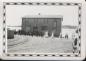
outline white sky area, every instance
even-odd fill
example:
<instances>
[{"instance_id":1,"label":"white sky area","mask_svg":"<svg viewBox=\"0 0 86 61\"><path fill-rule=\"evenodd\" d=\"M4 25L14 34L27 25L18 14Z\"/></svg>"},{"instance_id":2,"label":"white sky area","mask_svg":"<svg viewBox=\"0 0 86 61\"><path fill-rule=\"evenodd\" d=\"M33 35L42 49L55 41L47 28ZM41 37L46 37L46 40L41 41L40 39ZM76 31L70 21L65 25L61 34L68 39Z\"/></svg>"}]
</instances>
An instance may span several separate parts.
<instances>
[{"instance_id":1,"label":"white sky area","mask_svg":"<svg viewBox=\"0 0 86 61\"><path fill-rule=\"evenodd\" d=\"M28 5L10 5L6 6L6 21L7 25L12 26L21 26L22 22L22 17L29 15L27 16L31 15L29 16L34 15L38 15L39 12L40 14L41 15L54 15L55 16L62 15L63 17L62 25L67 25L78 26L78 6L44 6L38 5L40 6L32 5L34 6Z\"/></svg>"}]
</instances>

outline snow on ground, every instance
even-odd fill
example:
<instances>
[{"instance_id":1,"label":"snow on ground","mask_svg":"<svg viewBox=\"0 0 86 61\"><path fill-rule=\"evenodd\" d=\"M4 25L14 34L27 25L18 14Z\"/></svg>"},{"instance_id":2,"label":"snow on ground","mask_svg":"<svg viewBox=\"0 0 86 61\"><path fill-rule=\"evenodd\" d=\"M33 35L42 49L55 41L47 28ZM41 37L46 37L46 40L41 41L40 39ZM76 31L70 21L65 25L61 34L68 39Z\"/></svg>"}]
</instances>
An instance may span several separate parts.
<instances>
[{"instance_id":1,"label":"snow on ground","mask_svg":"<svg viewBox=\"0 0 86 61\"><path fill-rule=\"evenodd\" d=\"M72 46L73 40L69 39L67 39L61 38L63 39L59 38L54 38L56 37L50 38L52 37L47 38L43 37L39 37L33 36L34 37L30 36L20 35L15 35L15 38L13 39L8 39L8 50L6 50L10 53L72 53L73 49Z\"/></svg>"}]
</instances>

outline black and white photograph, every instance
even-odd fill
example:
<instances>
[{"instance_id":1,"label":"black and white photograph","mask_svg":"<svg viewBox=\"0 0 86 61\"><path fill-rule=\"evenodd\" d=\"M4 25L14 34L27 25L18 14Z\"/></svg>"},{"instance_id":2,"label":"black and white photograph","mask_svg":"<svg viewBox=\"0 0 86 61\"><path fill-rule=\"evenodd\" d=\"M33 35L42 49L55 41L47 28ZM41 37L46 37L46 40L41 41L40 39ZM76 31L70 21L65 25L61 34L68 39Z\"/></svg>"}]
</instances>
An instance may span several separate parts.
<instances>
[{"instance_id":1,"label":"black and white photograph","mask_svg":"<svg viewBox=\"0 0 86 61\"><path fill-rule=\"evenodd\" d=\"M65 4L61 6L57 4L58 5L53 5L56 3L4 3L7 4L4 8L5 8L4 11L6 16L4 17L6 22L6 29L7 35L6 33L7 38L6 43L7 41L7 53L25 53L38 54L36 53L41 54L50 54L63 53L67 54L65 53L78 53L79 51L78 47L79 47L78 43L79 39L79 35L80 31L79 30L80 24L79 11L80 7L78 6L81 4L76 3L73 7L72 3L73 4L72 2L71 6L69 2L69 5L64 6L66 3Z\"/></svg>"},{"instance_id":2,"label":"black and white photograph","mask_svg":"<svg viewBox=\"0 0 86 61\"><path fill-rule=\"evenodd\" d=\"M74 60L77 61L84 60L86 56L85 52L86 52L85 46L86 44L85 40L86 40L86 4L85 0L45 0L47 1L43 0L0 0L0 59L5 60L40 60L59 60L66 61L66 60L70 61Z\"/></svg>"}]
</instances>

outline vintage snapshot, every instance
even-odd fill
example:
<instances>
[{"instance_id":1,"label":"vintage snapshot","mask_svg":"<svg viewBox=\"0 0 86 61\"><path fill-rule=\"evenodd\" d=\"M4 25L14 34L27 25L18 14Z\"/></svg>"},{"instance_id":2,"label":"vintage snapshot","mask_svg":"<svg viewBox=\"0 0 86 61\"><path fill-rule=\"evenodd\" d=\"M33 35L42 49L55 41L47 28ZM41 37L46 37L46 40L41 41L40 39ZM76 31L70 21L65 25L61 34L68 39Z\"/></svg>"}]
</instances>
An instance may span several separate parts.
<instances>
[{"instance_id":1,"label":"vintage snapshot","mask_svg":"<svg viewBox=\"0 0 86 61\"><path fill-rule=\"evenodd\" d=\"M67 57L68 56L73 57L77 57L81 56L81 38L81 3L51 3L47 2L43 3L42 2L40 3L36 2L38 3L24 2L4 2L3 5L3 20L5 27L3 28L5 28L4 32L6 37L4 37L5 41L5 48L4 52L9 56L13 54L17 54L15 55L21 54L19 55L23 54L23 56L27 55L28 53L28 56L54 56L52 57L56 56L58 57L63 56Z\"/></svg>"}]
</instances>

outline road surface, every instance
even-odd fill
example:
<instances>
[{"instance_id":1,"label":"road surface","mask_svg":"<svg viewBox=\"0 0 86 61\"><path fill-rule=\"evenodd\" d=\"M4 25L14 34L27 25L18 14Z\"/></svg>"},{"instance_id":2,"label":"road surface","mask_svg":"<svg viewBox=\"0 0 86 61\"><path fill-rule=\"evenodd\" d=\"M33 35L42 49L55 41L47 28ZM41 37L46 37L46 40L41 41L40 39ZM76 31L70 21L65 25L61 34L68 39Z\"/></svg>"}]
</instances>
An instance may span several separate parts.
<instances>
[{"instance_id":1,"label":"road surface","mask_svg":"<svg viewBox=\"0 0 86 61\"><path fill-rule=\"evenodd\" d=\"M49 37L50 38L40 37L32 36L34 37L30 36L20 35L15 35L14 39L8 39L7 46L8 44L8 47L7 52L12 53L72 53L73 51L73 47L72 46L73 40L69 39L61 38L63 39L59 38L51 37L53 38Z\"/></svg>"}]
</instances>

